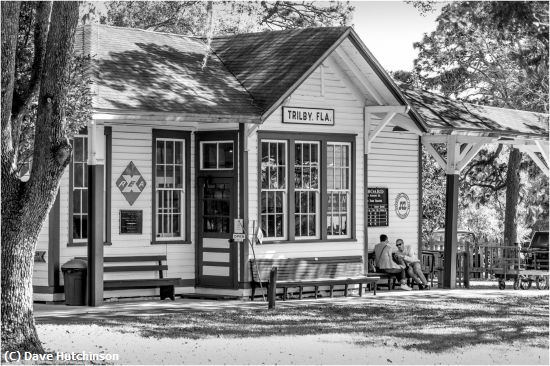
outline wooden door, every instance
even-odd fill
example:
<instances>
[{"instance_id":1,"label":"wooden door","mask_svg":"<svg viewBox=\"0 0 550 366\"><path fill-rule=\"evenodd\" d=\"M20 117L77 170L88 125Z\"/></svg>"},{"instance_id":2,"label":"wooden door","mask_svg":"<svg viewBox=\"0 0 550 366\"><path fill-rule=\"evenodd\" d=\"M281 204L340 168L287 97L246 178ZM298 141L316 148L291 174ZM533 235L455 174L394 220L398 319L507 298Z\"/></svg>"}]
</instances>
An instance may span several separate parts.
<instances>
[{"instance_id":1,"label":"wooden door","mask_svg":"<svg viewBox=\"0 0 550 366\"><path fill-rule=\"evenodd\" d=\"M232 242L233 222L235 215L235 205L236 189L233 184L233 178L225 177L200 177L198 183L198 191L199 191L197 228L199 237L198 250L198 287L237 288L237 245Z\"/></svg>"}]
</instances>

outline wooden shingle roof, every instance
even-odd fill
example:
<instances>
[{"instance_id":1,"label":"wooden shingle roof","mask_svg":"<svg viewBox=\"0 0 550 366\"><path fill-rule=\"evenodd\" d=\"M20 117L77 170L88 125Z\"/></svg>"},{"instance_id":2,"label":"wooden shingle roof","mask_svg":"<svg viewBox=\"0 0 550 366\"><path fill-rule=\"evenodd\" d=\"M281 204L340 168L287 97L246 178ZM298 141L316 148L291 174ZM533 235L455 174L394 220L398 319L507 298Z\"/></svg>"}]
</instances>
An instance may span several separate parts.
<instances>
[{"instance_id":1,"label":"wooden shingle roof","mask_svg":"<svg viewBox=\"0 0 550 366\"><path fill-rule=\"evenodd\" d=\"M217 37L212 40L211 47L223 62L254 98L259 107L265 112L271 107L340 39L348 31L349 27L324 27L242 34L224 37Z\"/></svg>"},{"instance_id":2,"label":"wooden shingle roof","mask_svg":"<svg viewBox=\"0 0 550 366\"><path fill-rule=\"evenodd\" d=\"M471 132L489 134L494 134L500 136L515 136L519 135L526 136L548 138L549 132L549 118L548 114L479 105L451 99L429 92L421 90L413 90L400 84L401 89L409 102L427 126L429 131L438 131L443 133L453 131Z\"/></svg>"},{"instance_id":3,"label":"wooden shingle roof","mask_svg":"<svg viewBox=\"0 0 550 366\"><path fill-rule=\"evenodd\" d=\"M94 107L98 109L116 110L227 115L242 115L259 116L260 111L251 96L214 54L209 56L206 68L202 68L204 56L208 51L206 44L200 39L178 35L102 25L89 26L87 39L92 43L91 50L97 62L96 83L94 99Z\"/></svg>"}]
</instances>

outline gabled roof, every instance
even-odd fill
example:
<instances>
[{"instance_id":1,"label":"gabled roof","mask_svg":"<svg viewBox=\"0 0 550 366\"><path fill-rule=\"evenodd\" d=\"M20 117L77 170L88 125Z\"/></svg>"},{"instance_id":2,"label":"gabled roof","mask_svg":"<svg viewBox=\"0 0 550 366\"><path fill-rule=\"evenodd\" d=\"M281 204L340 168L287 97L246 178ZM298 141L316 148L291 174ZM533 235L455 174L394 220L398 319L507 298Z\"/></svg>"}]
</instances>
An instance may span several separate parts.
<instances>
[{"instance_id":1,"label":"gabled roof","mask_svg":"<svg viewBox=\"0 0 550 366\"><path fill-rule=\"evenodd\" d=\"M297 83L311 67L321 60L323 56L340 40L348 34L351 27L322 27L316 28L297 29L244 34L222 37L217 37L212 40L211 47L227 67L251 94L264 113L270 109L288 90Z\"/></svg>"},{"instance_id":2,"label":"gabled roof","mask_svg":"<svg viewBox=\"0 0 550 366\"><path fill-rule=\"evenodd\" d=\"M96 94L93 99L95 108L131 111L165 112L207 114L235 116L240 115L255 116L259 122L260 111L251 96L214 54L209 56L206 68L202 68L204 56L208 51L208 47L201 39L172 34L101 25L85 26L84 39L91 43L91 51L97 61ZM77 42L82 42L82 38L77 37Z\"/></svg>"},{"instance_id":3,"label":"gabled roof","mask_svg":"<svg viewBox=\"0 0 550 366\"><path fill-rule=\"evenodd\" d=\"M77 46L95 56L97 62L93 100L95 109L131 112L164 112L221 117L233 121L260 122L282 103L284 98L295 90L306 77L340 45L349 38L354 47L394 97L399 104L408 104L412 107L409 115L422 129L432 133L447 133L459 131L482 134L535 136L548 139L548 115L544 114L475 105L449 99L424 91L415 91L396 85L350 27L311 28L244 34L214 38L209 49L203 39L178 35L102 25L84 26L76 38ZM211 50L206 67L202 68L204 55Z\"/></svg>"},{"instance_id":4,"label":"gabled roof","mask_svg":"<svg viewBox=\"0 0 550 366\"><path fill-rule=\"evenodd\" d=\"M450 99L427 91L409 89L404 85L400 85L401 89L412 106L426 124L430 132L447 133L452 131L456 132L492 134L496 136L511 136L540 137L548 139L549 131L549 118L548 114L478 105Z\"/></svg>"}]
</instances>

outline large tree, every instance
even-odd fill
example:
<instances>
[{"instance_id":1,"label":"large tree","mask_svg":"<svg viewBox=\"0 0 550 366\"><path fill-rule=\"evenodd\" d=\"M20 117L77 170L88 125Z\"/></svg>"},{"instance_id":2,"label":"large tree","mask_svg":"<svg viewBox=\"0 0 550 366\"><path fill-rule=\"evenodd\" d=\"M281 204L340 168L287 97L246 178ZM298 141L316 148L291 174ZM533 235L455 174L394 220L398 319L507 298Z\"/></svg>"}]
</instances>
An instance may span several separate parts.
<instances>
[{"instance_id":1,"label":"large tree","mask_svg":"<svg viewBox=\"0 0 550 366\"><path fill-rule=\"evenodd\" d=\"M438 91L446 96L472 102L506 108L527 110L548 113L548 2L523 2L453 2L444 6L437 20L437 27L435 31L424 36L423 40L414 45L420 52L415 62L415 72L422 87ZM463 183L478 194L475 200L506 190L506 202L504 232L505 243L511 244L517 241L516 227L517 207L520 194L520 171L522 155L517 148L504 149L500 148L495 151L484 151L466 172ZM498 159L502 150L508 154L507 164L503 165Z\"/></svg>"},{"instance_id":2,"label":"large tree","mask_svg":"<svg viewBox=\"0 0 550 366\"><path fill-rule=\"evenodd\" d=\"M346 1L333 1L322 3L311 1L217 1L213 2L195 1L170 1L154 2L132 1L112 1L106 2L107 14L101 17L101 22L112 25L198 36L207 36L209 15L213 9L215 21L213 27L216 34L229 34L265 30L282 29L319 26L342 26L349 25L354 8Z\"/></svg>"},{"instance_id":3,"label":"large tree","mask_svg":"<svg viewBox=\"0 0 550 366\"><path fill-rule=\"evenodd\" d=\"M67 96L74 38L79 14L78 2L36 2L31 9L18 2L3 1L1 5L1 76L2 103L1 122L1 184L2 188L1 231L1 263L2 267L1 290L2 350L43 352L43 348L38 338L34 323L32 301L32 276L35 250L38 236L56 196L61 176L70 160L72 148L69 142L66 118ZM22 182L18 165L21 149L20 142L24 120L33 114L34 137L31 145L32 157L32 168L28 181ZM33 30L28 36L33 40L31 63L28 74L16 66L21 59L28 56L23 54L24 50L18 47L21 25L31 18L35 20Z\"/></svg>"}]
</instances>

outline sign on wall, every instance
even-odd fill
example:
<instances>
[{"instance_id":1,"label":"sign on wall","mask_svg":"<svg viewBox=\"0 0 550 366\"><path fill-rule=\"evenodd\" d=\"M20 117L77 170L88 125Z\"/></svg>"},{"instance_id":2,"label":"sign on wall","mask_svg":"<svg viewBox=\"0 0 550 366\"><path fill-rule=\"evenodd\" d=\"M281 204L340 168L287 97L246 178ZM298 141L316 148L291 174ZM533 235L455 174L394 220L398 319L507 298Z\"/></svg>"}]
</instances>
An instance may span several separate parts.
<instances>
[{"instance_id":1,"label":"sign on wall","mask_svg":"<svg viewBox=\"0 0 550 366\"><path fill-rule=\"evenodd\" d=\"M334 125L334 109L309 108L287 107L282 107L282 122L285 123L311 124L326 125Z\"/></svg>"},{"instance_id":2,"label":"sign on wall","mask_svg":"<svg viewBox=\"0 0 550 366\"><path fill-rule=\"evenodd\" d=\"M120 210L120 234L142 234L143 220L143 210Z\"/></svg>"},{"instance_id":3,"label":"sign on wall","mask_svg":"<svg viewBox=\"0 0 550 366\"><path fill-rule=\"evenodd\" d=\"M389 226L389 216L388 193L388 188L368 188L368 201L367 222L369 227Z\"/></svg>"},{"instance_id":4,"label":"sign on wall","mask_svg":"<svg viewBox=\"0 0 550 366\"><path fill-rule=\"evenodd\" d=\"M146 186L146 182L133 162L131 161L116 182L117 187L119 188L122 194L131 206L135 202L145 187Z\"/></svg>"},{"instance_id":5,"label":"sign on wall","mask_svg":"<svg viewBox=\"0 0 550 366\"><path fill-rule=\"evenodd\" d=\"M395 201L395 209L396 213L399 218L403 219L407 218L410 212L410 201L408 195L404 193L399 193L396 198Z\"/></svg>"}]
</instances>

